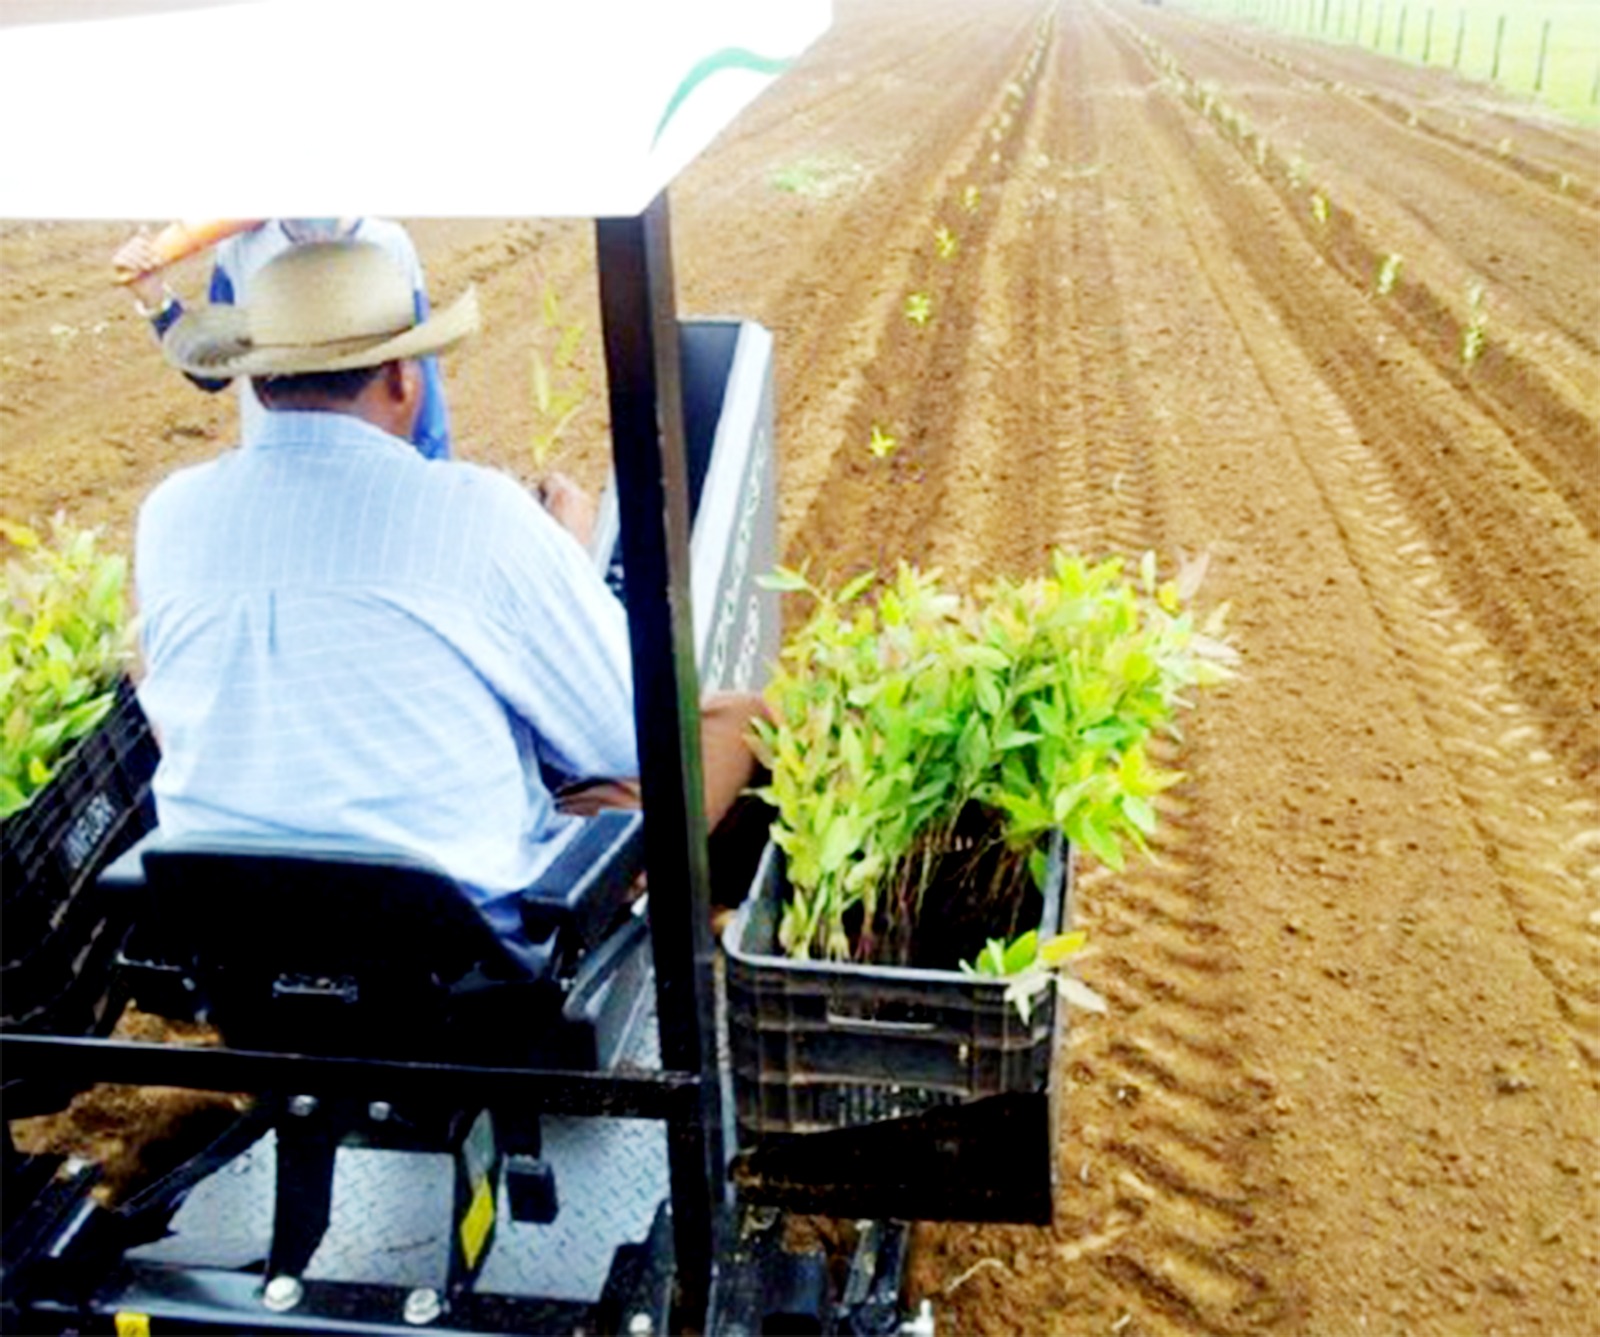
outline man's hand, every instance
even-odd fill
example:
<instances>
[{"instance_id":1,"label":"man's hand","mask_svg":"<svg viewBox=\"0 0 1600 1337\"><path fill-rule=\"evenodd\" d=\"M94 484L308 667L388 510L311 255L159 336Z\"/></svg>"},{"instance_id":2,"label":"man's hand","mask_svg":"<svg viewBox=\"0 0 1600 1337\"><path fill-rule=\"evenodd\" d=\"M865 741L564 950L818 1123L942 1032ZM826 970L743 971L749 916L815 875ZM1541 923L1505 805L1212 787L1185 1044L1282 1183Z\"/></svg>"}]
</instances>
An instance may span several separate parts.
<instances>
[{"instance_id":1,"label":"man's hand","mask_svg":"<svg viewBox=\"0 0 1600 1337\"><path fill-rule=\"evenodd\" d=\"M587 549L591 542L597 518L597 506L593 499L573 480L565 474L553 472L540 482L537 489L538 498L555 519Z\"/></svg>"},{"instance_id":2,"label":"man's hand","mask_svg":"<svg viewBox=\"0 0 1600 1337\"><path fill-rule=\"evenodd\" d=\"M141 231L122 245L111 259L119 283L125 283L136 299L147 309L154 309L162 300L166 286L161 271L164 266L149 234Z\"/></svg>"}]
</instances>

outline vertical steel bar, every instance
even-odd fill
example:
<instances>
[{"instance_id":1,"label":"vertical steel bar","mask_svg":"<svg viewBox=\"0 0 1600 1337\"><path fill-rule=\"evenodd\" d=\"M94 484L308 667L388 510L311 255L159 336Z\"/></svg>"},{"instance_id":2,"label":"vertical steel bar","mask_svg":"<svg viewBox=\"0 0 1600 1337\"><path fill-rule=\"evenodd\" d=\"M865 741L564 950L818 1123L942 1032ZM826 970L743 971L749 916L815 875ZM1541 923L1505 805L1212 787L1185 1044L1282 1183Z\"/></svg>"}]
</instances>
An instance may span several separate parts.
<instances>
[{"instance_id":1,"label":"vertical steel bar","mask_svg":"<svg viewBox=\"0 0 1600 1337\"><path fill-rule=\"evenodd\" d=\"M1452 63L1452 68L1456 70L1460 69L1463 52L1466 20L1466 14L1464 9L1458 11L1458 23Z\"/></svg>"},{"instance_id":2,"label":"vertical steel bar","mask_svg":"<svg viewBox=\"0 0 1600 1337\"><path fill-rule=\"evenodd\" d=\"M1498 81L1500 76L1501 62L1504 35L1506 23L1506 16L1502 14L1498 17L1497 22L1493 57L1490 77L1491 81Z\"/></svg>"},{"instance_id":3,"label":"vertical steel bar","mask_svg":"<svg viewBox=\"0 0 1600 1337\"><path fill-rule=\"evenodd\" d=\"M1407 23L1408 10L1406 6L1402 5L1399 16L1396 35L1395 52L1396 56L1403 56L1405 35Z\"/></svg>"},{"instance_id":4,"label":"vertical steel bar","mask_svg":"<svg viewBox=\"0 0 1600 1337\"><path fill-rule=\"evenodd\" d=\"M1354 40L1358 46L1361 42L1361 33L1363 18L1364 0L1356 0L1355 17L1353 32Z\"/></svg>"},{"instance_id":5,"label":"vertical steel bar","mask_svg":"<svg viewBox=\"0 0 1600 1337\"><path fill-rule=\"evenodd\" d=\"M1384 3L1379 0L1376 10L1373 46L1374 52L1380 52L1382 48L1384 12Z\"/></svg>"},{"instance_id":6,"label":"vertical steel bar","mask_svg":"<svg viewBox=\"0 0 1600 1337\"><path fill-rule=\"evenodd\" d=\"M639 216L597 220L596 243L633 668L650 906L663 1063L700 1077L700 1119L670 1121L667 1129L677 1281L677 1326L691 1330L703 1326L727 1187L722 1139L721 1086L717 1076L708 875L690 590L688 485L667 200L663 193Z\"/></svg>"},{"instance_id":7,"label":"vertical steel bar","mask_svg":"<svg viewBox=\"0 0 1600 1337\"><path fill-rule=\"evenodd\" d=\"M1546 18L1542 25L1534 88L1535 93L1543 91L1546 62L1551 23L1550 19Z\"/></svg>"},{"instance_id":8,"label":"vertical steel bar","mask_svg":"<svg viewBox=\"0 0 1600 1337\"><path fill-rule=\"evenodd\" d=\"M1430 7L1426 12L1424 37L1422 57L1422 63L1426 65L1430 62L1435 10Z\"/></svg>"}]
</instances>

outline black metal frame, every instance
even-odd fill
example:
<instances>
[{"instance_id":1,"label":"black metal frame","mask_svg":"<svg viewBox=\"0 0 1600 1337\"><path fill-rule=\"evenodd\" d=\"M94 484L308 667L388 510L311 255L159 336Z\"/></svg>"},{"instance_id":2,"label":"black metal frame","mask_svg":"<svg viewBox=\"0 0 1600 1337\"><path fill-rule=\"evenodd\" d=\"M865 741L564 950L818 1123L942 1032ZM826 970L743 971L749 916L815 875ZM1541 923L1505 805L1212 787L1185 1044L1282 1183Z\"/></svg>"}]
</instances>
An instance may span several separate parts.
<instances>
[{"instance_id":1,"label":"black metal frame","mask_svg":"<svg viewBox=\"0 0 1600 1337\"><path fill-rule=\"evenodd\" d=\"M462 1099L550 1112L654 1118L667 1122L675 1292L671 1323L677 1330L702 1330L711 1312L716 1258L729 1236L730 1203L716 1047L708 862L703 808L689 562L690 513L667 199L664 191L638 216L596 220L597 255L634 674L635 712L646 819L645 840L663 1072L606 1074L295 1056L63 1037L0 1034L0 1060L9 1076L36 1072L78 1082L115 1081L216 1090L313 1089L358 1095L379 1088L397 1098L434 1089L443 1078ZM243 1320L250 1280L221 1280L229 1307Z\"/></svg>"}]
</instances>

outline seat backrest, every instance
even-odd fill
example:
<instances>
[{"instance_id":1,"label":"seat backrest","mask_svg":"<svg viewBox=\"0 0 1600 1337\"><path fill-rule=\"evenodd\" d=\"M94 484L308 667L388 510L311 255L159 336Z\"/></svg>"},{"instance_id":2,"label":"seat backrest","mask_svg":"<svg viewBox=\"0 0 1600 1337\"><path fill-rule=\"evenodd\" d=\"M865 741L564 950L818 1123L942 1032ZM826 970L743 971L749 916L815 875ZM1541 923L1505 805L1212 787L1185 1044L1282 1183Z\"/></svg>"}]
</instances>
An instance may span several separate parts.
<instances>
[{"instance_id":1,"label":"seat backrest","mask_svg":"<svg viewBox=\"0 0 1600 1337\"><path fill-rule=\"evenodd\" d=\"M298 838L292 847L261 841L168 841L144 853L149 923L169 958L190 968L212 1018L230 1045L305 1052L425 1057L443 1040L454 998L463 988L526 985L533 982L451 876L404 852L368 846L308 846Z\"/></svg>"}]
</instances>

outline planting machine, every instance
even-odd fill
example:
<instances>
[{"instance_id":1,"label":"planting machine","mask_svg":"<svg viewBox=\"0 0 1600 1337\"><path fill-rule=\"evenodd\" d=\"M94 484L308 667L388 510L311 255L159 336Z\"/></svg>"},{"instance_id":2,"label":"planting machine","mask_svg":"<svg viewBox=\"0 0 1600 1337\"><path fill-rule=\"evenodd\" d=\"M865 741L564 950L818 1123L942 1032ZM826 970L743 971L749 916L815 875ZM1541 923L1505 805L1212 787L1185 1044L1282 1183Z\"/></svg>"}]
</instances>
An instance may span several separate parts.
<instances>
[{"instance_id":1,"label":"planting machine","mask_svg":"<svg viewBox=\"0 0 1600 1337\"><path fill-rule=\"evenodd\" d=\"M243 1112L180 1165L122 1202L101 1202L92 1164L20 1154L6 1133L0 1323L5 1331L616 1332L931 1332L901 1301L909 1217L1048 1220L1052 1102L1036 1071L1030 1094L919 1103L828 1115L833 1132L795 1124L767 1135L741 1111L711 936L696 704L702 689L755 686L777 647L777 605L754 579L775 562L772 338L749 321L679 319L674 304L666 183L828 23L827 3L565 6L522 40L505 6L472 0L446 6L261 0L0 30L7 71L0 121L33 129L8 141L0 213L39 218L324 212L593 217L615 465L594 553L629 611L645 812L595 818L524 898L524 921L544 960L538 973L516 968L446 875L395 850L180 843L125 828L122 853L70 894L97 950L63 954L61 968L92 1005L0 1033L7 1120L53 1110L97 1081L246 1093ZM226 145L202 149L204 171L153 173L107 137L132 69L156 69L174 48L191 53L183 97L232 120ZM220 1044L148 1044L107 1038L128 996L147 1012L210 1021ZM394 105L393 70L414 68L425 18L429 74L411 77L429 106L373 129L371 108ZM87 104L47 120L27 116L66 67L81 73ZM797 1248L788 1215L797 1209L855 1221L826 1247ZM884 1080L915 1082L915 1068L868 1054ZM249 49L251 72L221 68L213 53ZM148 772L114 823L148 808ZM873 1021L832 1018L871 1050ZM282 98L281 69L316 97ZM940 1036L952 1062L979 1044ZM885 1023L921 1041L933 1022Z\"/></svg>"}]
</instances>

